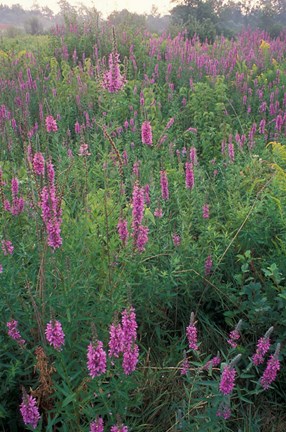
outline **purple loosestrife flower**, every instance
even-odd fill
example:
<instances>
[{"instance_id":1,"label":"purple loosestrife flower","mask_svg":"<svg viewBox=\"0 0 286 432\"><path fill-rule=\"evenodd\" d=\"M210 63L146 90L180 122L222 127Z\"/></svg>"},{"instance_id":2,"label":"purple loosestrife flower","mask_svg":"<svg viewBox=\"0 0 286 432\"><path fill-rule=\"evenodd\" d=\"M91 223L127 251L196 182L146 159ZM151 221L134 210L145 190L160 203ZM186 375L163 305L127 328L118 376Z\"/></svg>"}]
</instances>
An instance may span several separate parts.
<instances>
[{"instance_id":1,"label":"purple loosestrife flower","mask_svg":"<svg viewBox=\"0 0 286 432\"><path fill-rule=\"evenodd\" d=\"M155 209L154 212L154 216L160 218L164 217L163 216L163 212L161 207L159 207Z\"/></svg>"},{"instance_id":2,"label":"purple loosestrife flower","mask_svg":"<svg viewBox=\"0 0 286 432\"><path fill-rule=\"evenodd\" d=\"M174 233L173 235L172 233L172 238L174 246L176 247L180 246L181 242L181 238L178 234Z\"/></svg>"},{"instance_id":3,"label":"purple loosestrife flower","mask_svg":"<svg viewBox=\"0 0 286 432\"><path fill-rule=\"evenodd\" d=\"M81 156L89 156L92 154L89 151L89 145L84 143L82 144L81 144L78 155Z\"/></svg>"},{"instance_id":4,"label":"purple loosestrife flower","mask_svg":"<svg viewBox=\"0 0 286 432\"><path fill-rule=\"evenodd\" d=\"M124 246L125 246L129 236L128 228L128 224L126 219L124 219L120 218L118 223L117 226L118 233L121 241Z\"/></svg>"},{"instance_id":5,"label":"purple loosestrife flower","mask_svg":"<svg viewBox=\"0 0 286 432\"><path fill-rule=\"evenodd\" d=\"M184 352L184 357L180 370L181 375L187 375L188 372L190 367L190 365L185 349Z\"/></svg>"},{"instance_id":6,"label":"purple loosestrife flower","mask_svg":"<svg viewBox=\"0 0 286 432\"><path fill-rule=\"evenodd\" d=\"M38 411L37 403L36 399L30 395L29 394L28 396L26 392L24 392L22 402L20 406L20 411L24 422L26 426L31 425L32 429L36 429L38 423L40 418L39 409Z\"/></svg>"},{"instance_id":7,"label":"purple loosestrife flower","mask_svg":"<svg viewBox=\"0 0 286 432\"><path fill-rule=\"evenodd\" d=\"M113 425L110 430L110 432L128 432L128 427L124 425Z\"/></svg>"},{"instance_id":8,"label":"purple loosestrife flower","mask_svg":"<svg viewBox=\"0 0 286 432\"><path fill-rule=\"evenodd\" d=\"M186 188L191 189L195 188L194 187L195 181L194 176L193 165L192 163L186 162L185 165L185 182Z\"/></svg>"},{"instance_id":9,"label":"purple loosestrife flower","mask_svg":"<svg viewBox=\"0 0 286 432\"><path fill-rule=\"evenodd\" d=\"M147 204L145 205L150 205L150 185L148 184L147 183L144 187L144 202Z\"/></svg>"},{"instance_id":10,"label":"purple loosestrife flower","mask_svg":"<svg viewBox=\"0 0 286 432\"><path fill-rule=\"evenodd\" d=\"M120 72L119 61L119 54L116 52L112 52L109 56L109 70L104 73L102 85L108 92L112 93L116 93L120 91L124 85L125 84L125 80L123 76L122 76Z\"/></svg>"},{"instance_id":11,"label":"purple loosestrife flower","mask_svg":"<svg viewBox=\"0 0 286 432\"><path fill-rule=\"evenodd\" d=\"M22 337L17 327L18 327L18 321L14 320L12 320L6 324L8 329L8 335L13 339L20 345L24 345L25 344L25 340Z\"/></svg>"},{"instance_id":12,"label":"purple loosestrife flower","mask_svg":"<svg viewBox=\"0 0 286 432\"><path fill-rule=\"evenodd\" d=\"M153 141L152 140L152 130L150 122L146 121L145 120L142 124L141 129L141 135L142 143L147 145L152 146Z\"/></svg>"},{"instance_id":13,"label":"purple loosestrife flower","mask_svg":"<svg viewBox=\"0 0 286 432\"><path fill-rule=\"evenodd\" d=\"M121 323L123 335L123 343L124 349L125 349L132 346L135 342L137 338L137 330L138 326L136 320L136 315L134 307L131 306L130 308L126 309L122 312L122 323Z\"/></svg>"},{"instance_id":14,"label":"purple loosestrife flower","mask_svg":"<svg viewBox=\"0 0 286 432\"><path fill-rule=\"evenodd\" d=\"M160 171L160 177L161 191L161 195L163 200L168 200L169 198L168 180L166 171L165 170L161 170L163 171Z\"/></svg>"},{"instance_id":15,"label":"purple loosestrife flower","mask_svg":"<svg viewBox=\"0 0 286 432\"><path fill-rule=\"evenodd\" d=\"M139 226L141 223L143 219L144 211L144 189L139 187L138 183L135 183L133 190L132 199L132 227L134 231L138 230Z\"/></svg>"},{"instance_id":16,"label":"purple loosestrife flower","mask_svg":"<svg viewBox=\"0 0 286 432\"><path fill-rule=\"evenodd\" d=\"M203 370L207 370L211 368L215 367L219 365L221 361L221 359L219 355L218 355L214 357L207 362L202 368Z\"/></svg>"},{"instance_id":17,"label":"purple loosestrife flower","mask_svg":"<svg viewBox=\"0 0 286 432\"><path fill-rule=\"evenodd\" d=\"M237 342L240 338L240 329L242 324L242 320L239 320L239 321L234 330L230 332L229 337L229 338L227 341L232 348L236 348L237 346Z\"/></svg>"},{"instance_id":18,"label":"purple loosestrife flower","mask_svg":"<svg viewBox=\"0 0 286 432\"><path fill-rule=\"evenodd\" d=\"M197 155L197 151L195 147L191 147L190 152L190 160L192 164L193 162L193 165L197 165L198 164Z\"/></svg>"},{"instance_id":19,"label":"purple loosestrife flower","mask_svg":"<svg viewBox=\"0 0 286 432\"><path fill-rule=\"evenodd\" d=\"M0 266L0 274L3 273L3 267L1 263Z\"/></svg>"},{"instance_id":20,"label":"purple loosestrife flower","mask_svg":"<svg viewBox=\"0 0 286 432\"><path fill-rule=\"evenodd\" d=\"M43 176L45 172L45 162L43 154L40 152L36 153L35 152L33 159L33 169L35 174L39 176Z\"/></svg>"},{"instance_id":21,"label":"purple loosestrife flower","mask_svg":"<svg viewBox=\"0 0 286 432\"><path fill-rule=\"evenodd\" d=\"M139 356L139 349L137 344L134 344L123 351L123 361L122 365L125 375L128 375L135 371Z\"/></svg>"},{"instance_id":22,"label":"purple loosestrife flower","mask_svg":"<svg viewBox=\"0 0 286 432\"><path fill-rule=\"evenodd\" d=\"M168 122L165 128L166 129L172 128L171 127L174 123L175 120L173 119L175 118L171 118Z\"/></svg>"},{"instance_id":23,"label":"purple loosestrife flower","mask_svg":"<svg viewBox=\"0 0 286 432\"><path fill-rule=\"evenodd\" d=\"M47 132L56 132L58 129L56 121L53 117L53 116L50 115L46 117L45 123Z\"/></svg>"},{"instance_id":24,"label":"purple loosestrife flower","mask_svg":"<svg viewBox=\"0 0 286 432\"><path fill-rule=\"evenodd\" d=\"M221 382L220 380L219 388L220 392L224 394L225 395L232 393L235 383L236 369L230 366L231 365L226 365L223 370L221 377Z\"/></svg>"},{"instance_id":25,"label":"purple loosestrife flower","mask_svg":"<svg viewBox=\"0 0 286 432\"><path fill-rule=\"evenodd\" d=\"M90 424L90 432L104 432L104 423L102 418L100 417L98 417L95 421Z\"/></svg>"},{"instance_id":26,"label":"purple loosestrife flower","mask_svg":"<svg viewBox=\"0 0 286 432\"><path fill-rule=\"evenodd\" d=\"M108 353L109 357L113 357L118 358L120 353L123 351L123 342L124 342L123 338L124 336L121 324L120 323L116 324L112 323L109 330L110 337L108 345L109 345L109 349Z\"/></svg>"},{"instance_id":27,"label":"purple loosestrife flower","mask_svg":"<svg viewBox=\"0 0 286 432\"><path fill-rule=\"evenodd\" d=\"M216 416L223 418L225 420L229 419L231 416L231 409L229 404L225 402L222 402L220 405L216 414Z\"/></svg>"},{"instance_id":28,"label":"purple loosestrife flower","mask_svg":"<svg viewBox=\"0 0 286 432\"><path fill-rule=\"evenodd\" d=\"M14 250L14 247L11 241L9 240L2 240L2 250L5 256L10 255L12 255Z\"/></svg>"},{"instance_id":29,"label":"purple loosestrife flower","mask_svg":"<svg viewBox=\"0 0 286 432\"><path fill-rule=\"evenodd\" d=\"M277 344L277 346L274 355L271 355L267 363L267 366L260 380L260 383L264 389L264 390L268 389L273 381L275 381L277 374L280 369L280 362L278 356L279 356L280 348L280 344Z\"/></svg>"},{"instance_id":30,"label":"purple loosestrife flower","mask_svg":"<svg viewBox=\"0 0 286 432\"><path fill-rule=\"evenodd\" d=\"M241 357L241 354L238 354L230 363L230 364L225 366L222 372L219 387L220 392L224 394L224 395L228 395L232 393L235 383L236 371L234 367L236 363L237 364Z\"/></svg>"},{"instance_id":31,"label":"purple loosestrife flower","mask_svg":"<svg viewBox=\"0 0 286 432\"><path fill-rule=\"evenodd\" d=\"M197 330L196 326L194 313L192 312L191 314L190 323L186 330L187 339L188 339L189 348L196 351L198 350L197 337Z\"/></svg>"},{"instance_id":32,"label":"purple loosestrife flower","mask_svg":"<svg viewBox=\"0 0 286 432\"><path fill-rule=\"evenodd\" d=\"M145 226L141 225L138 228L136 237L135 246L138 252L140 252L140 253L145 251L145 245L147 244L148 240L148 238L149 228Z\"/></svg>"},{"instance_id":33,"label":"purple loosestrife flower","mask_svg":"<svg viewBox=\"0 0 286 432\"><path fill-rule=\"evenodd\" d=\"M89 371L89 375L93 378L102 374L106 372L106 354L104 350L103 349L103 343L99 340L94 343L92 342L88 345L87 358L87 367Z\"/></svg>"},{"instance_id":34,"label":"purple loosestrife flower","mask_svg":"<svg viewBox=\"0 0 286 432\"><path fill-rule=\"evenodd\" d=\"M206 276L210 275L213 264L213 262L211 256L212 255L209 255L206 260L205 263L205 274Z\"/></svg>"},{"instance_id":35,"label":"purple loosestrife flower","mask_svg":"<svg viewBox=\"0 0 286 432\"><path fill-rule=\"evenodd\" d=\"M252 360L254 364L254 365L258 366L258 365L263 363L264 362L264 358L270 347L270 336L273 331L274 327L270 327L263 337L259 339L257 345L255 354L252 356Z\"/></svg>"},{"instance_id":36,"label":"purple loosestrife flower","mask_svg":"<svg viewBox=\"0 0 286 432\"><path fill-rule=\"evenodd\" d=\"M54 347L56 350L60 351L65 342L65 336L60 322L56 320L52 320L47 324L45 332L46 338L50 345Z\"/></svg>"},{"instance_id":37,"label":"purple loosestrife flower","mask_svg":"<svg viewBox=\"0 0 286 432\"><path fill-rule=\"evenodd\" d=\"M204 204L203 207L203 217L204 219L208 219L209 217L209 206L208 204Z\"/></svg>"},{"instance_id":38,"label":"purple loosestrife flower","mask_svg":"<svg viewBox=\"0 0 286 432\"><path fill-rule=\"evenodd\" d=\"M231 143L229 143L228 146L228 154L231 162L233 163L235 158L234 149L234 145Z\"/></svg>"}]
</instances>

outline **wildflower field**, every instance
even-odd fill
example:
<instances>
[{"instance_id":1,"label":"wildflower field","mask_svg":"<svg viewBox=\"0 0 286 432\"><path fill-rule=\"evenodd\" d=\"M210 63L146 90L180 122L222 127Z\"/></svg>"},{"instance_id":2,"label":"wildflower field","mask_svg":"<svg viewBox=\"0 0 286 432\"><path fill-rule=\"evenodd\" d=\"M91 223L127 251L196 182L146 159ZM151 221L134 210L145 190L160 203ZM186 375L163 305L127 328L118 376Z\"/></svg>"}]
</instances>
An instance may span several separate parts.
<instances>
[{"instance_id":1,"label":"wildflower field","mask_svg":"<svg viewBox=\"0 0 286 432\"><path fill-rule=\"evenodd\" d=\"M286 325L286 31L273 40L265 32L246 30L231 41L220 36L213 44L188 38L185 31L174 37L153 35L143 31L115 30L110 26L84 26L74 23L54 29L50 35L3 39L0 54L0 302L1 322L0 345L0 431L164 432L285 431L286 370L284 365Z\"/></svg>"}]
</instances>

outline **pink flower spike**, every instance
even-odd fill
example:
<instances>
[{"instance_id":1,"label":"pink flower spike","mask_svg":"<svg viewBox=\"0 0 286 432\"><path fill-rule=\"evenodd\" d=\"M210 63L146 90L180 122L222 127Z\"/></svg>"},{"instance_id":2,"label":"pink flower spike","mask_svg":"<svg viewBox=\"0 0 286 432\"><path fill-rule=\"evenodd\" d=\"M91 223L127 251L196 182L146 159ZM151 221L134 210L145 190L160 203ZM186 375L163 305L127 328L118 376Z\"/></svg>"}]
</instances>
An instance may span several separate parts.
<instances>
[{"instance_id":1,"label":"pink flower spike","mask_svg":"<svg viewBox=\"0 0 286 432\"><path fill-rule=\"evenodd\" d=\"M255 354L252 356L252 360L254 364L254 365L258 366L258 365L263 363L264 362L264 358L266 354L270 348L270 336L274 328L270 327L268 331L266 332L264 336L259 339L257 345Z\"/></svg>"},{"instance_id":2,"label":"pink flower spike","mask_svg":"<svg viewBox=\"0 0 286 432\"><path fill-rule=\"evenodd\" d=\"M231 412L230 405L228 403L222 402L220 405L216 414L216 416L221 417L225 420L229 419L231 416Z\"/></svg>"},{"instance_id":3,"label":"pink flower spike","mask_svg":"<svg viewBox=\"0 0 286 432\"><path fill-rule=\"evenodd\" d=\"M236 348L237 346L237 342L240 338L240 329L242 324L242 320L240 320L233 331L231 331L229 335L229 339L227 341L232 348Z\"/></svg>"},{"instance_id":4,"label":"pink flower spike","mask_svg":"<svg viewBox=\"0 0 286 432\"><path fill-rule=\"evenodd\" d=\"M43 176L45 172L45 162L44 157L42 153L38 152L37 154L36 152L33 158L33 169L36 175L41 176Z\"/></svg>"},{"instance_id":5,"label":"pink flower spike","mask_svg":"<svg viewBox=\"0 0 286 432\"><path fill-rule=\"evenodd\" d=\"M90 432L104 432L104 423L102 418L100 417L98 417L95 421L90 424Z\"/></svg>"},{"instance_id":6,"label":"pink flower spike","mask_svg":"<svg viewBox=\"0 0 286 432\"><path fill-rule=\"evenodd\" d=\"M10 255L12 255L14 250L14 247L11 241L9 240L2 240L2 250L5 256Z\"/></svg>"},{"instance_id":7,"label":"pink flower spike","mask_svg":"<svg viewBox=\"0 0 286 432\"><path fill-rule=\"evenodd\" d=\"M17 327L18 327L18 321L14 320L12 320L6 324L8 329L8 335L13 339L20 345L24 345L25 344L25 340L21 337L21 335Z\"/></svg>"},{"instance_id":8,"label":"pink flower spike","mask_svg":"<svg viewBox=\"0 0 286 432\"><path fill-rule=\"evenodd\" d=\"M58 129L56 121L53 117L54 116L48 115L50 116L47 116L45 121L46 127L47 132L56 132Z\"/></svg>"},{"instance_id":9,"label":"pink flower spike","mask_svg":"<svg viewBox=\"0 0 286 432\"><path fill-rule=\"evenodd\" d=\"M62 326L60 322L56 320L52 320L47 324L45 332L46 338L50 345L54 347L57 351L60 351L65 342L65 337L64 333L62 329Z\"/></svg>"},{"instance_id":10,"label":"pink flower spike","mask_svg":"<svg viewBox=\"0 0 286 432\"><path fill-rule=\"evenodd\" d=\"M88 346L87 359L87 367L89 371L89 375L93 378L102 374L106 372L106 354L104 350L103 349L103 343L99 340L94 343L91 342Z\"/></svg>"},{"instance_id":11,"label":"pink flower spike","mask_svg":"<svg viewBox=\"0 0 286 432\"><path fill-rule=\"evenodd\" d=\"M129 347L124 351L123 356L123 361L122 365L123 369L125 375L129 375L133 372L135 371L139 356L139 348L137 344L135 344L131 347Z\"/></svg>"},{"instance_id":12,"label":"pink flower spike","mask_svg":"<svg viewBox=\"0 0 286 432\"><path fill-rule=\"evenodd\" d=\"M221 377L221 382L220 380L219 388L220 392L224 394L225 395L232 393L235 383L236 369L228 365L226 365L223 370Z\"/></svg>"},{"instance_id":13,"label":"pink flower spike","mask_svg":"<svg viewBox=\"0 0 286 432\"><path fill-rule=\"evenodd\" d=\"M20 411L24 422L26 426L31 425L32 429L36 429L38 423L40 418L39 409L38 411L37 403L36 399L30 395L29 394L28 396L26 392L24 392L22 402L20 406Z\"/></svg>"},{"instance_id":14,"label":"pink flower spike","mask_svg":"<svg viewBox=\"0 0 286 432\"><path fill-rule=\"evenodd\" d=\"M198 350L197 337L197 331L194 314L193 311L191 314L190 323L186 330L187 339L188 339L189 348L196 351Z\"/></svg>"},{"instance_id":15,"label":"pink flower spike","mask_svg":"<svg viewBox=\"0 0 286 432\"><path fill-rule=\"evenodd\" d=\"M113 425L110 430L110 432L128 432L128 427L124 425Z\"/></svg>"},{"instance_id":16,"label":"pink flower spike","mask_svg":"<svg viewBox=\"0 0 286 432\"><path fill-rule=\"evenodd\" d=\"M268 389L273 381L275 381L277 374L280 369L280 362L278 356L279 356L280 348L280 343L278 343L275 351L274 355L271 355L267 363L267 366L260 380L260 383L264 390Z\"/></svg>"},{"instance_id":17,"label":"pink flower spike","mask_svg":"<svg viewBox=\"0 0 286 432\"><path fill-rule=\"evenodd\" d=\"M152 130L150 122L146 121L145 120L142 124L141 131L141 135L142 143L147 145L152 146L153 141L152 140Z\"/></svg>"}]
</instances>

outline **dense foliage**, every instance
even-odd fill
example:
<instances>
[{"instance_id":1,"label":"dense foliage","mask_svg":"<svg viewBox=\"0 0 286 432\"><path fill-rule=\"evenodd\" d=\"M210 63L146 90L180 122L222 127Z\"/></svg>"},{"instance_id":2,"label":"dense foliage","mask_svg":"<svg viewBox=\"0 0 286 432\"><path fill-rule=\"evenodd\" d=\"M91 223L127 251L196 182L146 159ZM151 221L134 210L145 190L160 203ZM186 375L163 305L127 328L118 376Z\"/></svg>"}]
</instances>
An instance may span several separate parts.
<instances>
[{"instance_id":1,"label":"dense foliage","mask_svg":"<svg viewBox=\"0 0 286 432\"><path fill-rule=\"evenodd\" d=\"M235 41L217 37L213 44L203 43L183 32L174 37L152 35L143 30L115 32L110 26L82 26L74 21L67 26L58 26L48 36L5 39L0 54L0 191L1 249L0 262L1 322L0 375L1 379L0 424L3 431L23 430L25 422L27 428L48 431L99 431L104 420L106 430L125 431L123 424L131 431L285 431L284 407L286 370L282 362L286 332L286 266L285 136L286 126L286 33L272 40L266 32L243 31Z\"/></svg>"}]
</instances>

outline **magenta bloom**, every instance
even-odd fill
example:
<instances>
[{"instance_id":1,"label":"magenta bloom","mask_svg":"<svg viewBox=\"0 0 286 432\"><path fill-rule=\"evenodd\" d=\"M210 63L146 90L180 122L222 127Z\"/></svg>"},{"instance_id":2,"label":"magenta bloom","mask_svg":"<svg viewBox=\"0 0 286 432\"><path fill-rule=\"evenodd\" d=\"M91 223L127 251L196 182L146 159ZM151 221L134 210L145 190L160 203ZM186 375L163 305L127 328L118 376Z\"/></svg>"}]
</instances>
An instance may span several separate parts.
<instances>
[{"instance_id":1,"label":"magenta bloom","mask_svg":"<svg viewBox=\"0 0 286 432\"><path fill-rule=\"evenodd\" d=\"M104 423L102 418L100 417L98 417L95 421L90 424L90 432L104 432Z\"/></svg>"},{"instance_id":2,"label":"magenta bloom","mask_svg":"<svg viewBox=\"0 0 286 432\"><path fill-rule=\"evenodd\" d=\"M177 247L181 244L181 237L177 234L176 233L172 235L172 238L174 246Z\"/></svg>"},{"instance_id":3,"label":"magenta bloom","mask_svg":"<svg viewBox=\"0 0 286 432\"><path fill-rule=\"evenodd\" d=\"M174 121L174 118L170 118L170 119L167 124L165 128L165 129L169 129L174 123L175 119Z\"/></svg>"},{"instance_id":4,"label":"magenta bloom","mask_svg":"<svg viewBox=\"0 0 286 432\"><path fill-rule=\"evenodd\" d=\"M8 329L8 335L13 339L20 345L24 345L25 344L25 340L21 337L21 335L17 327L18 327L18 321L14 320L12 320L6 324Z\"/></svg>"},{"instance_id":5,"label":"magenta bloom","mask_svg":"<svg viewBox=\"0 0 286 432\"><path fill-rule=\"evenodd\" d=\"M118 426L120 425L113 425L110 430L110 432L128 432L128 427L124 425Z\"/></svg>"},{"instance_id":6,"label":"magenta bloom","mask_svg":"<svg viewBox=\"0 0 286 432\"><path fill-rule=\"evenodd\" d=\"M264 389L268 389L273 381L276 379L277 374L280 369L280 363L278 358L280 349L280 344L277 344L277 347L275 351L274 355L271 355L267 363L267 366L260 380L261 385Z\"/></svg>"},{"instance_id":7,"label":"magenta bloom","mask_svg":"<svg viewBox=\"0 0 286 432\"><path fill-rule=\"evenodd\" d=\"M65 336L60 322L56 320L52 320L47 324L45 332L46 338L50 345L54 347L56 350L60 351L65 341Z\"/></svg>"},{"instance_id":8,"label":"magenta bloom","mask_svg":"<svg viewBox=\"0 0 286 432\"><path fill-rule=\"evenodd\" d=\"M205 263L205 274L206 276L210 275L212 269L213 263L211 256L209 255L206 260Z\"/></svg>"},{"instance_id":9,"label":"magenta bloom","mask_svg":"<svg viewBox=\"0 0 286 432\"><path fill-rule=\"evenodd\" d=\"M185 167L185 182L186 188L191 189L195 188L194 187L195 181L194 177L193 164L191 163L186 162Z\"/></svg>"},{"instance_id":10,"label":"magenta bloom","mask_svg":"<svg viewBox=\"0 0 286 432\"><path fill-rule=\"evenodd\" d=\"M2 240L2 250L5 256L10 255L12 255L14 250L14 246L13 246L11 241L9 240Z\"/></svg>"},{"instance_id":11,"label":"magenta bloom","mask_svg":"<svg viewBox=\"0 0 286 432\"><path fill-rule=\"evenodd\" d=\"M152 130L150 122L146 121L145 120L142 124L141 131L141 135L142 143L151 146L152 144Z\"/></svg>"},{"instance_id":12,"label":"magenta bloom","mask_svg":"<svg viewBox=\"0 0 286 432\"><path fill-rule=\"evenodd\" d=\"M258 340L256 351L254 355L252 356L252 360L254 364L254 365L258 366L258 365L263 363L264 359L264 358L270 347L270 338L263 337Z\"/></svg>"},{"instance_id":13,"label":"magenta bloom","mask_svg":"<svg viewBox=\"0 0 286 432\"><path fill-rule=\"evenodd\" d=\"M230 394L233 390L235 383L236 369L230 366L231 365L226 365L222 372L221 379L219 386L219 391L225 395L226 395Z\"/></svg>"},{"instance_id":14,"label":"magenta bloom","mask_svg":"<svg viewBox=\"0 0 286 432\"><path fill-rule=\"evenodd\" d=\"M181 375L187 375L188 372L190 367L190 364L187 356L185 356L183 360L182 365L180 371Z\"/></svg>"},{"instance_id":15,"label":"magenta bloom","mask_svg":"<svg viewBox=\"0 0 286 432\"><path fill-rule=\"evenodd\" d=\"M155 209L154 212L154 216L160 218L164 217L163 216L163 212L161 207L159 207Z\"/></svg>"},{"instance_id":16,"label":"magenta bloom","mask_svg":"<svg viewBox=\"0 0 286 432\"><path fill-rule=\"evenodd\" d=\"M1 263L0 264L0 274L3 273L3 267Z\"/></svg>"},{"instance_id":17,"label":"magenta bloom","mask_svg":"<svg viewBox=\"0 0 286 432\"><path fill-rule=\"evenodd\" d=\"M160 177L161 191L161 195L163 200L168 200L169 198L168 180L166 171L165 170L161 170L163 171L160 171Z\"/></svg>"},{"instance_id":18,"label":"magenta bloom","mask_svg":"<svg viewBox=\"0 0 286 432\"><path fill-rule=\"evenodd\" d=\"M189 347L189 348L194 350L196 351L198 350L197 339L197 330L196 325L194 319L194 313L192 312L189 326L186 329L186 333L188 341Z\"/></svg>"},{"instance_id":19,"label":"magenta bloom","mask_svg":"<svg viewBox=\"0 0 286 432\"><path fill-rule=\"evenodd\" d=\"M133 306L132 305L129 309L125 309L122 313L122 323L123 341L123 345L125 349L132 346L135 342L137 338L137 330L138 326L136 320L136 315L135 310Z\"/></svg>"},{"instance_id":20,"label":"magenta bloom","mask_svg":"<svg viewBox=\"0 0 286 432\"><path fill-rule=\"evenodd\" d=\"M145 246L148 241L148 238L149 228L145 226L141 225L138 228L136 237L135 246L138 252L140 252L140 253L145 251Z\"/></svg>"},{"instance_id":21,"label":"magenta bloom","mask_svg":"<svg viewBox=\"0 0 286 432\"><path fill-rule=\"evenodd\" d=\"M36 175L41 176L43 176L45 172L45 162L44 157L42 153L38 152L37 154L36 152L33 158L33 169Z\"/></svg>"},{"instance_id":22,"label":"magenta bloom","mask_svg":"<svg viewBox=\"0 0 286 432\"><path fill-rule=\"evenodd\" d=\"M209 208L208 204L204 204L203 207L203 217L204 219L208 219L209 217Z\"/></svg>"},{"instance_id":23,"label":"magenta bloom","mask_svg":"<svg viewBox=\"0 0 286 432\"><path fill-rule=\"evenodd\" d=\"M144 189L139 187L137 183L136 182L133 189L132 200L132 227L134 231L138 230L139 226L141 223L143 219L144 211Z\"/></svg>"},{"instance_id":24,"label":"magenta bloom","mask_svg":"<svg viewBox=\"0 0 286 432\"><path fill-rule=\"evenodd\" d=\"M48 115L50 116L47 116L45 121L46 127L47 132L56 132L58 129L56 121L53 117L54 116Z\"/></svg>"},{"instance_id":25,"label":"magenta bloom","mask_svg":"<svg viewBox=\"0 0 286 432\"><path fill-rule=\"evenodd\" d=\"M216 416L221 417L226 420L230 418L231 416L231 412L230 405L224 402L223 401L220 405L216 414Z\"/></svg>"},{"instance_id":26,"label":"magenta bloom","mask_svg":"<svg viewBox=\"0 0 286 432\"><path fill-rule=\"evenodd\" d=\"M33 429L36 429L38 423L40 418L39 410L38 409L36 399L33 397L24 393L23 398L23 400L20 406L20 411L25 425L31 425Z\"/></svg>"},{"instance_id":27,"label":"magenta bloom","mask_svg":"<svg viewBox=\"0 0 286 432\"><path fill-rule=\"evenodd\" d=\"M273 326L271 326L267 331L263 337L259 339L257 345L255 354L251 357L253 362L256 366L263 363L264 359L264 358L270 347L270 336L273 331Z\"/></svg>"},{"instance_id":28,"label":"magenta bloom","mask_svg":"<svg viewBox=\"0 0 286 432\"><path fill-rule=\"evenodd\" d=\"M120 218L118 223L117 228L120 239L121 240L123 245L125 246L129 235L128 229L128 225L127 220Z\"/></svg>"},{"instance_id":29,"label":"magenta bloom","mask_svg":"<svg viewBox=\"0 0 286 432\"><path fill-rule=\"evenodd\" d=\"M122 365L124 373L127 375L131 374L134 370L135 371L139 356L139 349L137 344L134 344L132 347L130 346L124 351L123 356L123 361Z\"/></svg>"},{"instance_id":30,"label":"magenta bloom","mask_svg":"<svg viewBox=\"0 0 286 432\"><path fill-rule=\"evenodd\" d=\"M95 343L90 343L88 347L87 358L87 367L89 371L89 375L93 378L102 374L106 372L106 354L104 350L103 349L103 343L99 340Z\"/></svg>"},{"instance_id":31,"label":"magenta bloom","mask_svg":"<svg viewBox=\"0 0 286 432\"><path fill-rule=\"evenodd\" d=\"M261 384L264 389L268 389L272 382L276 379L277 373L278 372L280 368L280 364L279 360L272 355L268 361L267 366L260 381Z\"/></svg>"},{"instance_id":32,"label":"magenta bloom","mask_svg":"<svg viewBox=\"0 0 286 432\"><path fill-rule=\"evenodd\" d=\"M108 92L112 93L116 93L120 91L124 85L125 84L125 80L123 76L122 76L120 72L119 61L119 54L115 52L113 52L109 54L109 70L104 73L102 85Z\"/></svg>"},{"instance_id":33,"label":"magenta bloom","mask_svg":"<svg viewBox=\"0 0 286 432\"><path fill-rule=\"evenodd\" d=\"M211 368L215 367L219 365L221 361L221 359L218 354L217 356L214 357L207 362L202 368L203 370L207 370Z\"/></svg>"},{"instance_id":34,"label":"magenta bloom","mask_svg":"<svg viewBox=\"0 0 286 432\"><path fill-rule=\"evenodd\" d=\"M194 164L192 165L196 165L198 164L197 155L197 151L195 147L191 147L190 152L190 161Z\"/></svg>"},{"instance_id":35,"label":"magenta bloom","mask_svg":"<svg viewBox=\"0 0 286 432\"><path fill-rule=\"evenodd\" d=\"M234 145L231 143L229 143L228 146L228 151L229 157L231 162L234 162L235 157L234 150Z\"/></svg>"},{"instance_id":36,"label":"magenta bloom","mask_svg":"<svg viewBox=\"0 0 286 432\"><path fill-rule=\"evenodd\" d=\"M124 336L121 324L119 322L117 325L113 324L111 324L109 332L110 336L109 343L109 349L108 353L109 357L113 357L118 358L120 353L123 351L124 341Z\"/></svg>"},{"instance_id":37,"label":"magenta bloom","mask_svg":"<svg viewBox=\"0 0 286 432\"><path fill-rule=\"evenodd\" d=\"M89 152L89 148L88 144L84 144L86 143L82 144L81 144L78 155L81 156L89 156L92 154Z\"/></svg>"},{"instance_id":38,"label":"magenta bloom","mask_svg":"<svg viewBox=\"0 0 286 432\"><path fill-rule=\"evenodd\" d=\"M236 329L232 331L231 331L229 335L229 339L227 341L232 348L236 348L237 346L237 342L240 338L240 334L238 330Z\"/></svg>"}]
</instances>

